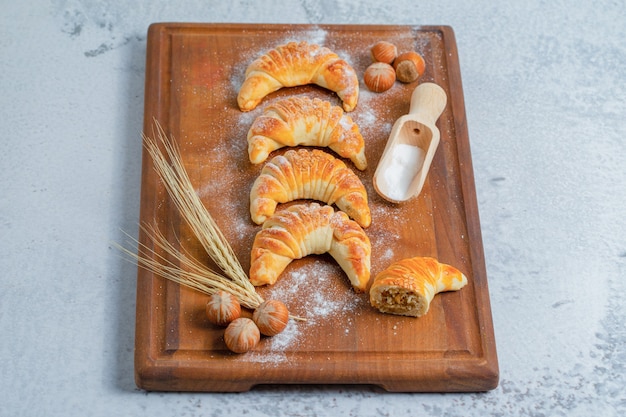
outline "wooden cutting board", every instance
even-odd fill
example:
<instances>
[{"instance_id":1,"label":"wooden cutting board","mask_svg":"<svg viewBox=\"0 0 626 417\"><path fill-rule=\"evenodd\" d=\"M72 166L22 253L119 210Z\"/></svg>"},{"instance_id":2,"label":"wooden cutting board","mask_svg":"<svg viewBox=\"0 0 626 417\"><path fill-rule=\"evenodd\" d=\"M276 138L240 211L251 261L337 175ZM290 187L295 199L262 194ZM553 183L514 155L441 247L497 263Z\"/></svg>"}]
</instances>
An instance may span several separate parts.
<instances>
[{"instance_id":1,"label":"wooden cutting board","mask_svg":"<svg viewBox=\"0 0 626 417\"><path fill-rule=\"evenodd\" d=\"M368 190L373 224L366 230L372 244L372 277L394 261L412 256L431 256L462 270L470 281L461 291L437 294L428 313L420 319L382 314L371 307L366 294L354 294L343 271L329 255L310 256L292 263L274 286L258 289L264 298L281 299L293 314L307 318L306 322L291 321L284 333L262 340L255 350L242 355L228 352L223 340L223 329L211 325L203 315L207 296L139 269L137 284L135 375L138 387L148 390L179 391L246 391L259 384L373 384L390 391L419 392L483 391L493 389L499 381L497 360L458 57L453 30L445 26L387 26L187 24L153 24L148 32L144 132L150 137L156 119L180 147L185 166L199 196L228 239L247 271L253 239L260 228L249 219L249 191L263 164L254 167L247 158L247 130L266 104L289 95L308 95L341 104L336 94L316 86L288 87L268 96L253 112L241 113L235 101L248 63L269 49L296 39L327 46L353 65L361 80L361 94L357 108L349 114L358 125L366 141L367 170L356 172ZM425 56L426 70L419 82L436 82L446 91L449 101L437 124L442 137L421 195L399 206L387 203L374 192L372 177L394 121L408 112L410 95L417 84L396 83L392 89L380 94L367 91L361 76L371 62L369 47L381 39L395 43L400 51L415 50ZM210 262L180 217L157 176L149 156L143 156L140 222L157 225L171 240L203 261ZM148 238L140 232L139 241L150 246Z\"/></svg>"}]
</instances>

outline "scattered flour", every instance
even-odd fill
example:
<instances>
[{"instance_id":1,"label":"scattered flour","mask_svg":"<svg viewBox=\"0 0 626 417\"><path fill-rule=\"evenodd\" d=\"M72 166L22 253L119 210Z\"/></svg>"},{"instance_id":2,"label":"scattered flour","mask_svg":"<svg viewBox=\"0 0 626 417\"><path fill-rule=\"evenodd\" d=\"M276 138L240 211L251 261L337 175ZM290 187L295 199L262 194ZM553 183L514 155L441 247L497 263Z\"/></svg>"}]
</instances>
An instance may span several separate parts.
<instances>
[{"instance_id":1,"label":"scattered flour","mask_svg":"<svg viewBox=\"0 0 626 417\"><path fill-rule=\"evenodd\" d=\"M247 360L253 362L269 364L278 364L288 361L287 352L289 349L295 346L301 335L303 330L301 322L297 322L290 320L284 331L272 337L262 337L263 349L250 351L242 357Z\"/></svg>"},{"instance_id":2,"label":"scattered flour","mask_svg":"<svg viewBox=\"0 0 626 417\"><path fill-rule=\"evenodd\" d=\"M338 284L330 281L343 279L347 282L347 278L337 265L331 264L332 260L315 259L314 261L288 271L284 272L279 281L267 293L266 298L275 298L287 303L291 300L297 300L301 304L292 313L306 319L308 324L316 324L331 316L335 317L346 312L352 312L359 304L361 299L349 288L349 284L346 284L345 289L337 290Z\"/></svg>"},{"instance_id":3,"label":"scattered flour","mask_svg":"<svg viewBox=\"0 0 626 417\"><path fill-rule=\"evenodd\" d=\"M234 247L247 251L259 227L250 221L247 193L261 166L251 169L248 159L246 138L248 130L265 106L261 105L249 112L239 112L235 105L237 93L245 78L245 71L250 62L277 45L303 40L328 47L353 66L360 77L370 55L364 51L350 51L336 47L330 43L326 31L319 27L304 32L300 31L287 32L281 37L270 36L258 43L253 50L240 51L247 56L231 68L229 83L224 83L220 91L214 91L219 111L223 112L220 120L211 122L204 138L207 142L205 163L209 165L216 163L229 168L218 175L211 174L211 182L201 182L197 190L203 201L212 201L221 195L220 215L215 218L229 226L224 230ZM367 299L356 294L351 289L347 278L341 269L330 257L318 257L287 269L276 284L263 290L262 294L265 299L277 299L286 303L293 315L303 317L306 321L290 320L285 330L276 336L262 338L260 349L241 356L241 360L266 364L270 366L288 362L292 352L300 352L307 347L301 346L311 331L322 329L331 321L336 326L340 326L338 335L348 336L353 333L355 319L361 309L369 306ZM358 126L367 142L386 140L395 120L385 103L389 96L370 92L361 84L358 105L354 112L346 113ZM394 244L398 238L394 231L378 230L374 224L368 234L372 240L378 239L385 249L376 255L378 263L395 259ZM418 148L400 151L394 171L402 167L413 169L420 165L415 163L420 157ZM385 218L401 216L396 207L391 207L381 204L371 204L373 218ZM405 193L408 186L403 180L404 175L390 173L395 179L399 193ZM369 178L364 182L370 193L374 192ZM315 89L313 95L322 95ZM230 160L231 165L223 163Z\"/></svg>"},{"instance_id":4,"label":"scattered flour","mask_svg":"<svg viewBox=\"0 0 626 417\"><path fill-rule=\"evenodd\" d=\"M284 272L277 283L267 289L263 294L265 299L277 299L283 301L290 309L290 313L306 320L302 321L294 319L290 320L285 330L276 336L263 338L261 348L241 357L247 361L268 364L278 364L289 360L289 353L302 352L301 345L306 335L315 329L326 325L330 319L337 325L341 324L346 327L339 333L348 336L354 324L353 318L355 311L363 305L363 299L351 290L348 283L345 287L333 281L343 279L347 280L337 265L332 264L333 260L317 259L311 262Z\"/></svg>"}]
</instances>

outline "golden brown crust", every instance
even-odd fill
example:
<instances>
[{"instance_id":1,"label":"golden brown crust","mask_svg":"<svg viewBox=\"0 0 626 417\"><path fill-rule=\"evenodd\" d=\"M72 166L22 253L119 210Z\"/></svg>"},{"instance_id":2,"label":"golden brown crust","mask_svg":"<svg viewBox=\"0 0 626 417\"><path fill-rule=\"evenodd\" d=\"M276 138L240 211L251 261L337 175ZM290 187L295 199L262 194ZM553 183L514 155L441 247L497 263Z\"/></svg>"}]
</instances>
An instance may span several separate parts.
<instances>
[{"instance_id":1,"label":"golden brown crust","mask_svg":"<svg viewBox=\"0 0 626 417\"><path fill-rule=\"evenodd\" d=\"M242 111L249 111L254 109L265 96L283 87L291 87L309 84L316 84L335 92L343 100L343 108L347 111L352 111L356 107L359 91L359 82L355 71L349 64L328 48L302 41L300 42L290 42L272 49L252 62L247 68L244 82L238 94L238 105Z\"/></svg>"},{"instance_id":2,"label":"golden brown crust","mask_svg":"<svg viewBox=\"0 0 626 417\"><path fill-rule=\"evenodd\" d=\"M350 159L360 171L367 167L367 161L365 155L365 143L357 125L339 106L334 106L327 101L316 98L312 99L305 96L297 96L279 100L267 106L262 114L255 119L247 134L249 159L253 164L264 162L272 151L287 146L307 146L328 147L342 157Z\"/></svg>"},{"instance_id":3,"label":"golden brown crust","mask_svg":"<svg viewBox=\"0 0 626 417\"><path fill-rule=\"evenodd\" d=\"M384 270L377 274L370 289L370 302L372 306L386 313L418 317L427 314L431 301L438 292L458 290L467 284L467 278L461 271L449 265L441 263L430 257L415 257L404 259L391 264Z\"/></svg>"},{"instance_id":4,"label":"golden brown crust","mask_svg":"<svg viewBox=\"0 0 626 417\"><path fill-rule=\"evenodd\" d=\"M321 201L329 205L335 205L363 227L368 227L371 223L371 216L366 189L359 178L340 160L327 153L316 149L312 150L300 149L288 151L284 154L275 157L265 165L261 173L254 182L250 195L250 212L254 223L261 224L273 214L278 204L301 199L309 199Z\"/></svg>"},{"instance_id":5,"label":"golden brown crust","mask_svg":"<svg viewBox=\"0 0 626 417\"><path fill-rule=\"evenodd\" d=\"M300 259L311 254L329 253L342 268L348 277L355 291L362 292L366 290L370 275L370 265L371 245L369 239L361 227L341 211L335 212L331 206L312 203L295 205L277 212L264 223L262 229L255 237L251 253L250 281L256 286L275 283L288 264L295 259Z\"/></svg>"}]
</instances>

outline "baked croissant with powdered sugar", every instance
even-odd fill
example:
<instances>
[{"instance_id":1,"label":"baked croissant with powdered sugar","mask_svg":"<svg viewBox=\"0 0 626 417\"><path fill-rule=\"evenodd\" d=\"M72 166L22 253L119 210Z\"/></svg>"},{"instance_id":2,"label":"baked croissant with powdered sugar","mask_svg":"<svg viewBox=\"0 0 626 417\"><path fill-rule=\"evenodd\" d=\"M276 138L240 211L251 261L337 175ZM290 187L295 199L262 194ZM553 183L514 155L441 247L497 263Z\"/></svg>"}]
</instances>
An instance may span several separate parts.
<instances>
[{"instance_id":1,"label":"baked croissant with powdered sugar","mask_svg":"<svg viewBox=\"0 0 626 417\"><path fill-rule=\"evenodd\" d=\"M329 205L335 205L358 223L361 227L368 227L371 223L371 216L366 189L357 175L340 160L327 153L320 150L298 149L300 150L289 150L282 155L277 155L263 167L261 173L254 182L250 195L250 211L252 219L256 224L261 224L272 215L279 203L285 203L300 199L309 199L321 201Z\"/></svg>"},{"instance_id":2,"label":"baked croissant with powdered sugar","mask_svg":"<svg viewBox=\"0 0 626 417\"><path fill-rule=\"evenodd\" d=\"M274 284L285 269L294 259L300 259L308 255L329 253L341 267L348 277L354 290L358 292L365 292L370 278L370 267L371 245L368 237L360 226L343 212L334 210L331 206L312 203L310 204L296 204L277 212L265 222L255 237L251 253L250 282L256 286Z\"/></svg>"},{"instance_id":3,"label":"baked croissant with powdered sugar","mask_svg":"<svg viewBox=\"0 0 626 417\"><path fill-rule=\"evenodd\" d=\"M330 102L316 98L312 99L305 96L294 96L274 102L265 108L263 114L257 117L250 128L247 135L249 159L254 164L258 164L266 160L271 152L280 148L288 146L292 147L300 145L304 146L327 147L342 157L350 159L359 170L364 170L367 166L367 161L365 155L365 143L357 124L337 106L333 106Z\"/></svg>"},{"instance_id":4,"label":"baked croissant with powdered sugar","mask_svg":"<svg viewBox=\"0 0 626 417\"><path fill-rule=\"evenodd\" d=\"M302 41L289 43L274 48L253 61L247 68L245 74L245 79L239 91L237 99L239 107L242 111L249 111L254 109L262 100L267 95L284 87L292 87L309 84L315 84L335 92L343 102L343 109L350 112L356 107L359 93L359 83L357 75L353 67L328 48Z\"/></svg>"}]
</instances>

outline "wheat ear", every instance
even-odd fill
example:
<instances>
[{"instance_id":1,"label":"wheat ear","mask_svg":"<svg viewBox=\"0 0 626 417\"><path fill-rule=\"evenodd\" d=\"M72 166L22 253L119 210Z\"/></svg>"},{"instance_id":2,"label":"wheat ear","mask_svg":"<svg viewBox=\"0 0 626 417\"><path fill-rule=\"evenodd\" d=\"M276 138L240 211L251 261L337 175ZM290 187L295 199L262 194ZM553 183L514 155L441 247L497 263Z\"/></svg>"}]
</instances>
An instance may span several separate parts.
<instances>
[{"instance_id":1,"label":"wheat ear","mask_svg":"<svg viewBox=\"0 0 626 417\"><path fill-rule=\"evenodd\" d=\"M186 267L188 271L174 265L162 257L146 257L146 247L139 246L140 251L134 257L141 266L174 281L209 294L218 289L227 289L237 297L243 305L253 309L264 301L249 280L234 251L197 194L185 170L179 150L175 142L169 138L159 123L155 120L155 140L142 133L144 146L153 160L154 167L162 180L172 200L198 240L210 257L226 276L216 273L189 256L182 253L176 248L156 229L142 226L142 229L155 244ZM162 153L159 143L164 150Z\"/></svg>"}]
</instances>

